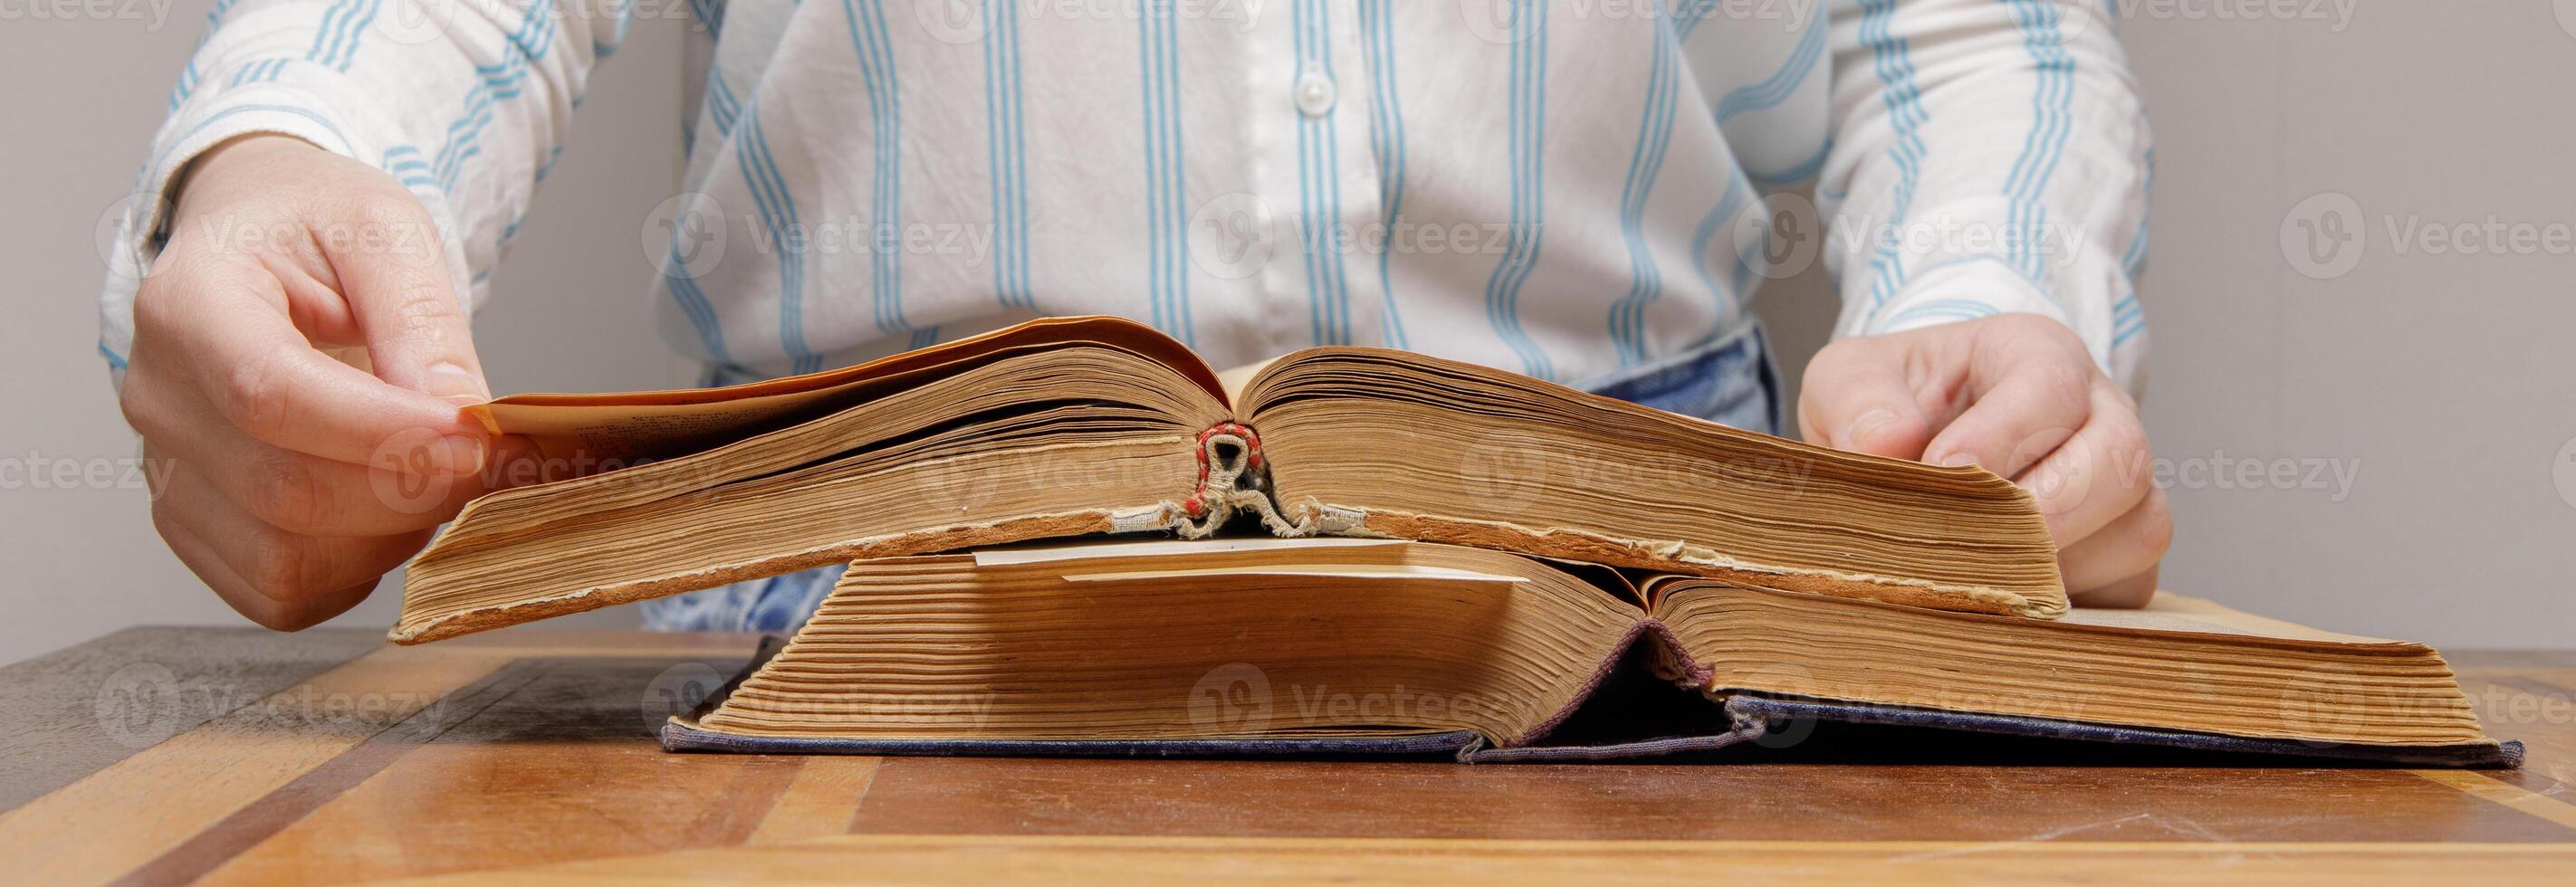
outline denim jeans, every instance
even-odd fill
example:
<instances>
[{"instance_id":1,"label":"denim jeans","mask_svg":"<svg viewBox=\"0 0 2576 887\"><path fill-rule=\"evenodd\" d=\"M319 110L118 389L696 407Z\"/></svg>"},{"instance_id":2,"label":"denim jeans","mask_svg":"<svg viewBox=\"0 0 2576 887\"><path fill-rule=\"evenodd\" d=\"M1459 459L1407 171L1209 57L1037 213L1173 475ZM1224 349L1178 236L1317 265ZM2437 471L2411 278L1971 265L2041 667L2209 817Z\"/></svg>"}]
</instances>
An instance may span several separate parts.
<instances>
[{"instance_id":1,"label":"denim jeans","mask_svg":"<svg viewBox=\"0 0 2576 887\"><path fill-rule=\"evenodd\" d=\"M1579 389L1655 408L1776 435L1782 419L1777 373L1759 320L1748 319L1741 326L1700 346L1575 384ZM717 587L642 603L645 628L658 631L740 631L791 632L801 627L843 573L844 567L835 565Z\"/></svg>"}]
</instances>

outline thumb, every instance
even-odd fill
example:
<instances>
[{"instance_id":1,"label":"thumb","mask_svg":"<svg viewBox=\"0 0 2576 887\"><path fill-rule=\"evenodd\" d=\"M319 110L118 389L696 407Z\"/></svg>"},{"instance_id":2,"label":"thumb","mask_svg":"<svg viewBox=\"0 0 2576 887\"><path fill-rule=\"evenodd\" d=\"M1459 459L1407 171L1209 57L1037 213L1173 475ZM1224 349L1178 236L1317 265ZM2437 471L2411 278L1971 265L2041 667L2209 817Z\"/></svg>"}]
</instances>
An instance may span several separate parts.
<instances>
[{"instance_id":1,"label":"thumb","mask_svg":"<svg viewBox=\"0 0 2576 887\"><path fill-rule=\"evenodd\" d=\"M365 208L356 213L364 231L350 240L357 248L331 251L333 269L367 349L373 372L385 382L464 406L491 399L473 344L470 322L447 267L445 249L428 211L406 192L366 198Z\"/></svg>"},{"instance_id":2,"label":"thumb","mask_svg":"<svg viewBox=\"0 0 2576 887\"><path fill-rule=\"evenodd\" d=\"M1902 459L1920 459L1934 432L1905 376L1906 359L1900 344L1873 338L1839 340L1820 351L1810 363L1802 379L1798 417L1802 437L1808 442L1855 452Z\"/></svg>"}]
</instances>

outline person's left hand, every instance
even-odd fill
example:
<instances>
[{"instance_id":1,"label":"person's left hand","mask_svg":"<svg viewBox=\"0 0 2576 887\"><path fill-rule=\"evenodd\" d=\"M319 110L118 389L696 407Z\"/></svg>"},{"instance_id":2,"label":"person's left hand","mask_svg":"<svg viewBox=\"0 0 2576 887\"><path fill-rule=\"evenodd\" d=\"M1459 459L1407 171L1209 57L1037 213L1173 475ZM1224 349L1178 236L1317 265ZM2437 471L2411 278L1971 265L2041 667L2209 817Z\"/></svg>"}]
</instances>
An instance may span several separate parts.
<instances>
[{"instance_id":1,"label":"person's left hand","mask_svg":"<svg viewBox=\"0 0 2576 887\"><path fill-rule=\"evenodd\" d=\"M1797 420L1805 441L1841 449L1948 466L1976 464L2021 485L2032 493L2058 546L2065 588L2078 605L2141 607L2155 591L2159 562L2171 541L2172 525L2165 495L2151 483L2152 457L2135 401L2097 367L2080 340L2067 327L2037 314L2008 314L1893 333L1840 339L1818 352L1804 374Z\"/></svg>"}]
</instances>

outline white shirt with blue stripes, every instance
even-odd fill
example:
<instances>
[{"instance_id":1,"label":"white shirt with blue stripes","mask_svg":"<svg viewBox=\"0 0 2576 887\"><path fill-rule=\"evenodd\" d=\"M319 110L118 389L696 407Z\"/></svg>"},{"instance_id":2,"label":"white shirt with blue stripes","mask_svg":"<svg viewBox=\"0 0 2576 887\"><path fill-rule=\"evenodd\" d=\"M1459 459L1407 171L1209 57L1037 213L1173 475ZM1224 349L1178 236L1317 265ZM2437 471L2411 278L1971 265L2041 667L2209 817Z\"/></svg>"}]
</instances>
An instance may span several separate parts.
<instances>
[{"instance_id":1,"label":"white shirt with blue stripes","mask_svg":"<svg viewBox=\"0 0 2576 887\"><path fill-rule=\"evenodd\" d=\"M657 8L630 0L223 0L172 96L138 193L161 195L192 156L238 133L281 132L383 168L421 198L441 225L462 300L474 306L572 126L592 66L613 54L634 15L692 15L686 172L655 223L670 234L656 294L668 340L696 357L751 373L803 372L1048 314L1117 313L1152 323L1226 366L1317 343L1383 343L1577 384L1734 331L1755 284L1820 260L1839 275L1841 335L1892 331L2004 312L2035 312L2066 322L2115 376L2134 383L2145 355L2144 317L2133 287L2145 251L2149 132L2104 3L2049 0L1652 0L699 0ZM104 299L102 349L114 364L130 345L134 268L149 261L159 202L136 200Z\"/></svg>"}]
</instances>

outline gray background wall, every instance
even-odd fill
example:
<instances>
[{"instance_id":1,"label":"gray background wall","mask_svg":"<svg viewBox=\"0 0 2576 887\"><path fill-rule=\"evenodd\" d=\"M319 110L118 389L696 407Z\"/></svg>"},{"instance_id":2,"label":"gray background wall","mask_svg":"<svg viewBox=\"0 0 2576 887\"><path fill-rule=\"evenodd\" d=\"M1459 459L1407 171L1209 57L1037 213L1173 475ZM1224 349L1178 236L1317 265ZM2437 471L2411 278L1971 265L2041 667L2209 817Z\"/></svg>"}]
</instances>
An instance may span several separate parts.
<instances>
[{"instance_id":1,"label":"gray background wall","mask_svg":"<svg viewBox=\"0 0 2576 887\"><path fill-rule=\"evenodd\" d=\"M2576 318L2576 177L2565 166L2576 145L2576 2L2324 3L2280 18L2220 17L2234 2L2124 0L2123 32L2159 134L2152 265L2144 286L2156 352L2147 419L2177 512L2178 538L2164 575L2168 587L2327 627L2470 647L2576 647ZM125 192L207 0L137 0L122 17L40 20L19 9L0 29L0 82L12 83L0 148L0 235L12 308L0 340L0 661L13 661L135 623L236 623L153 536L140 484L33 485L28 471L135 457L93 346L100 275L95 221ZM496 280L497 304L477 320L480 347L498 390L599 390L673 384L687 377L650 331L638 227L677 169L679 20L638 21L627 48L596 77L573 141ZM1820 341L1834 306L1819 280L1802 277L1757 298L1795 372ZM391 587L336 623L372 627L391 624ZM2466 226L2500 231L2502 251L2421 233ZM2303 238L2317 229L2349 238L2313 254ZM632 625L631 611L587 614L592 625Z\"/></svg>"}]
</instances>

